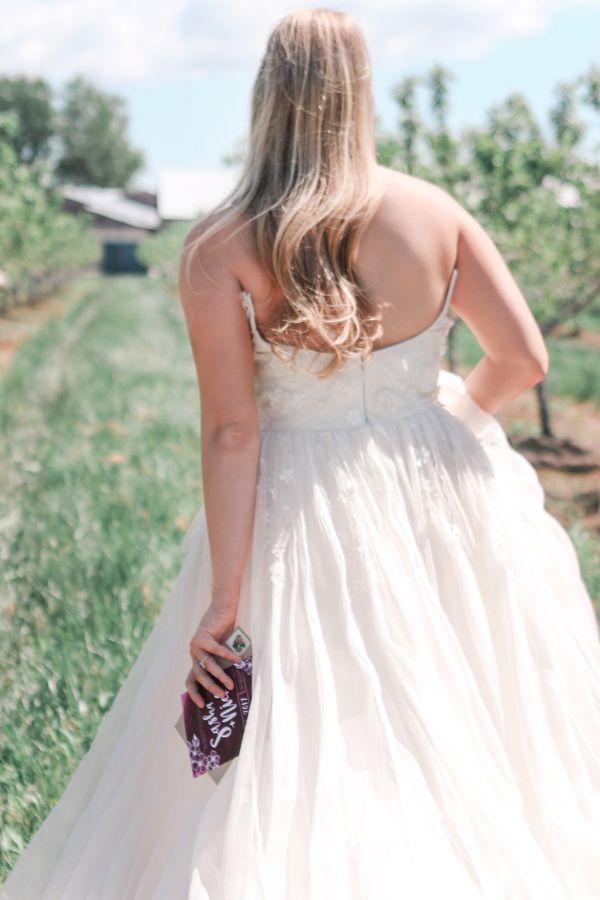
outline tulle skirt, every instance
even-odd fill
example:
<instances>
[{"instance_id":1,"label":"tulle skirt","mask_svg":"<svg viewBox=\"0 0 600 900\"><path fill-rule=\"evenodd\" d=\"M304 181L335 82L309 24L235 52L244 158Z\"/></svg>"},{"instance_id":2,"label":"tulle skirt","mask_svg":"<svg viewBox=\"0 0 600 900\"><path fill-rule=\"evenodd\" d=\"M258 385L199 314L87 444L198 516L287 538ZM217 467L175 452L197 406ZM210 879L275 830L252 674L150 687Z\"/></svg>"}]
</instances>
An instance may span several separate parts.
<instances>
[{"instance_id":1,"label":"tulle skirt","mask_svg":"<svg viewBox=\"0 0 600 900\"><path fill-rule=\"evenodd\" d=\"M210 598L210 559L203 506L184 537L182 567L153 629L63 795L34 836L0 892L2 900L396 900L476 900L600 900L600 642L596 618L570 537L544 507L544 495L533 466L511 447L496 419L482 412L475 427L458 415L465 385L458 376L440 372L440 404L388 421L334 431L263 431L255 523L240 596L238 621L254 641L253 696L241 752L217 784L208 775L192 778L186 747L174 727L190 662L187 645Z\"/></svg>"}]
</instances>

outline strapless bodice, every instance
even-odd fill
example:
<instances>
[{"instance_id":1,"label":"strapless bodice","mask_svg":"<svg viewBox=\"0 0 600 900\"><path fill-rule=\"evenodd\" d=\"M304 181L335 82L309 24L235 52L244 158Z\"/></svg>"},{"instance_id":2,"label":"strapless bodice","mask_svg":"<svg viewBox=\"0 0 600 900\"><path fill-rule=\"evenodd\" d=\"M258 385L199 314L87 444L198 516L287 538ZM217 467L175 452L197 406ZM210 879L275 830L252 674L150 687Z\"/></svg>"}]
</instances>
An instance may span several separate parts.
<instances>
[{"instance_id":1,"label":"strapless bodice","mask_svg":"<svg viewBox=\"0 0 600 900\"><path fill-rule=\"evenodd\" d=\"M449 311L451 297L458 270L454 268L442 307L432 324L411 338L374 350L367 359L350 358L331 376L319 380L314 374L331 358L332 353L306 349L298 349L295 360L291 361L293 348L282 347L288 360L280 360L273 351L272 344L264 339L258 330L251 295L244 290L241 295L252 333L255 360L254 380L261 430L323 430L354 427L413 414L438 404L438 377L447 334L453 324Z\"/></svg>"}]
</instances>

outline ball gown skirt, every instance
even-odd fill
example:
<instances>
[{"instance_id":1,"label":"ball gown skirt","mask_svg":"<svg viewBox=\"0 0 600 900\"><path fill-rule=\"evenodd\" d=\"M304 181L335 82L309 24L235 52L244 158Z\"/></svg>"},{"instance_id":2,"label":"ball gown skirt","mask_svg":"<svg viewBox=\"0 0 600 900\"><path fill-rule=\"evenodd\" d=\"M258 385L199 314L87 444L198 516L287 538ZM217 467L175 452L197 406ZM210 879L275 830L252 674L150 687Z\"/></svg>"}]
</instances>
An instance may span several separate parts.
<instances>
[{"instance_id":1,"label":"ball gown skirt","mask_svg":"<svg viewBox=\"0 0 600 900\"><path fill-rule=\"evenodd\" d=\"M431 326L412 338L378 350L367 360L351 360L333 377L320 382L309 373L326 355L304 349L294 365L278 359L258 330L250 294L241 293L255 346L255 388L261 419L261 443L253 535L241 587L238 621L254 641L253 696L240 754L217 784L208 774L193 779L185 745L174 727L189 666L188 643L210 599L211 568L204 507L200 507L184 538L182 566L152 630L61 797L18 860L0 892L2 900L396 900L600 900L600 640L594 611L567 531L545 509L542 487L530 463L511 447L499 422L468 398L461 377L439 368L450 317L455 268L440 312Z\"/></svg>"}]
</instances>

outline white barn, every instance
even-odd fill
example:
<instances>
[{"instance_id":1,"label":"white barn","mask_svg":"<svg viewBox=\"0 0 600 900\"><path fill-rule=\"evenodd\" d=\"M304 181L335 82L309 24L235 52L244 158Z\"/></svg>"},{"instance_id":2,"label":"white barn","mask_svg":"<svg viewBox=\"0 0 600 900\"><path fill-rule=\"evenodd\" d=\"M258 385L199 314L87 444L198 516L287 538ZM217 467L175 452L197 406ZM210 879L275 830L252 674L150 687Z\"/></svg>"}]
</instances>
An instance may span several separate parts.
<instances>
[{"instance_id":1,"label":"white barn","mask_svg":"<svg viewBox=\"0 0 600 900\"><path fill-rule=\"evenodd\" d=\"M190 220L197 218L217 205L229 192L234 187L240 172L240 166L232 166L165 169L160 171L158 177L157 204L159 216L163 222Z\"/></svg>"}]
</instances>

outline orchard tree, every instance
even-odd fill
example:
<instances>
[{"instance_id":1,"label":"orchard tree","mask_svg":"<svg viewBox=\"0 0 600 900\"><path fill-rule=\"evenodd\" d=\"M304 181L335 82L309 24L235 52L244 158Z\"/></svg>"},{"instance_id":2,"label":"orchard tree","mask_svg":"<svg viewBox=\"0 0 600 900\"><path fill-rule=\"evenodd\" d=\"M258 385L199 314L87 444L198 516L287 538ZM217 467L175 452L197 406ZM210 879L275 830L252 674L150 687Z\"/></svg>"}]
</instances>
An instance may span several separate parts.
<instances>
[{"instance_id":1,"label":"orchard tree","mask_svg":"<svg viewBox=\"0 0 600 900\"><path fill-rule=\"evenodd\" d=\"M62 150L55 170L60 180L99 186L125 187L132 175L142 167L145 161L142 153L131 146L127 135L128 121L122 97L103 92L80 75L67 83L64 91L63 102L58 114L58 129Z\"/></svg>"},{"instance_id":2,"label":"orchard tree","mask_svg":"<svg viewBox=\"0 0 600 900\"><path fill-rule=\"evenodd\" d=\"M10 141L17 157L21 162L31 164L50 155L52 147L51 141L55 132L55 112L53 106L52 90L47 82L41 78L13 77L0 77L0 113L12 112L16 118L16 126L11 135Z\"/></svg>"},{"instance_id":3,"label":"orchard tree","mask_svg":"<svg viewBox=\"0 0 600 900\"><path fill-rule=\"evenodd\" d=\"M14 148L14 139L19 127L17 116L13 113L0 113L0 266L9 278L9 286L0 290L0 312L12 304L31 300L56 286L84 267L95 262L99 256L98 244L92 235L88 213L77 217L62 211L62 197L41 184L37 169L20 161Z\"/></svg>"}]
</instances>

